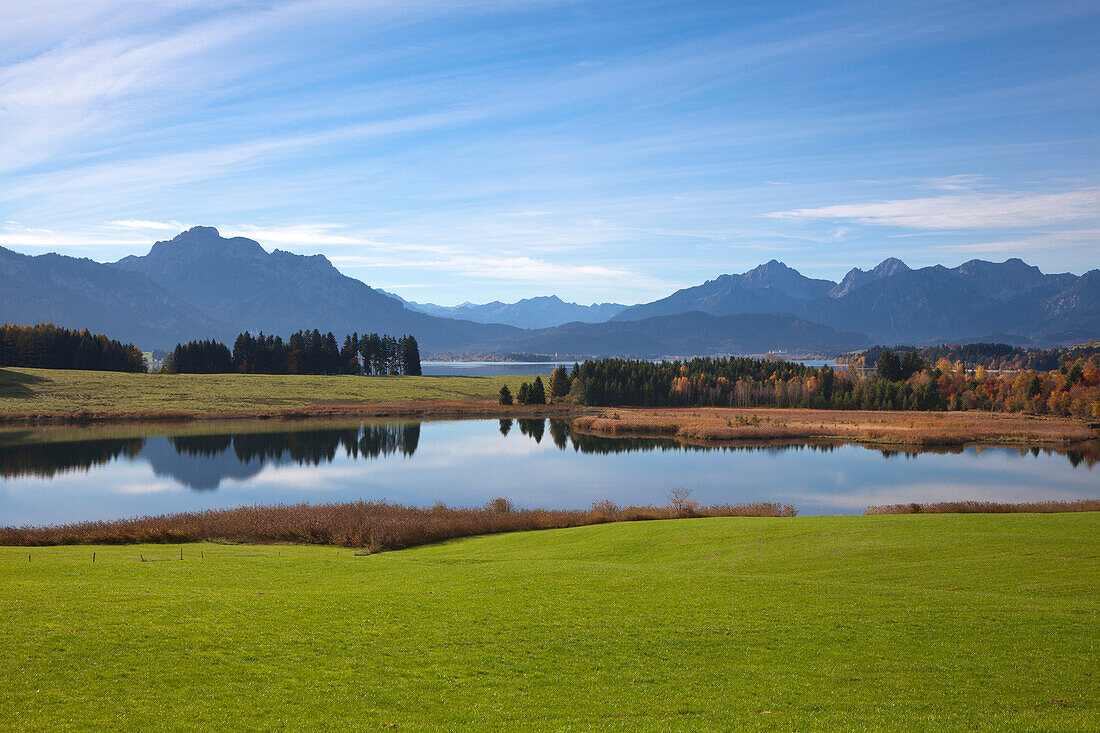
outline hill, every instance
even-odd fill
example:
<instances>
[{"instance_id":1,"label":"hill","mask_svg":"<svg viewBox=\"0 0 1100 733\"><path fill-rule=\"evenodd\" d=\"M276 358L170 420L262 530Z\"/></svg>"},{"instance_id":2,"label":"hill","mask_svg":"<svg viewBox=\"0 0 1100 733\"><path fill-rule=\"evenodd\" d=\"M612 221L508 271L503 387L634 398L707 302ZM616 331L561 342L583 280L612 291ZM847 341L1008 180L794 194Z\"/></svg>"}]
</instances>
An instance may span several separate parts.
<instances>
[{"instance_id":1,"label":"hill","mask_svg":"<svg viewBox=\"0 0 1100 733\"><path fill-rule=\"evenodd\" d=\"M53 254L31 257L0 249L0 273L7 285L0 295L0 321L29 324L50 320L62 326L89 328L149 348L169 348L179 341L209 337L229 342L241 331L287 334L305 328L332 331L339 338L350 332L412 333L417 337L423 354L516 353L645 356L762 352L776 350L810 353L837 351L873 343L921 345L948 342L998 341L1031 346L1076 343L1100 336L1100 269L1083 274L1046 274L1016 258L1000 263L973 260L951 269L940 265L915 269L892 257L871 270L852 269L840 283L807 277L775 259L741 274L728 274L649 303L626 307L613 303L575 304L553 296L447 307L407 302L339 272L326 257L265 250L257 241L241 237L225 238L211 227L195 227L169 240L155 243L146 255L126 257L110 265Z\"/></svg>"},{"instance_id":2,"label":"hill","mask_svg":"<svg viewBox=\"0 0 1100 733\"><path fill-rule=\"evenodd\" d=\"M596 324L568 324L555 328L526 333L510 338L508 343L523 351L574 356L627 356L649 358L714 354L760 354L775 351L802 353L830 353L860 348L869 344L868 336L855 332L839 332L829 327L787 314L750 313L720 316L695 311L628 321L615 320Z\"/></svg>"},{"instance_id":3,"label":"hill","mask_svg":"<svg viewBox=\"0 0 1100 733\"><path fill-rule=\"evenodd\" d=\"M639 320L650 317L697 311L717 315L744 313L769 313L792 312L800 302L824 297L836 284L830 281L807 278L785 264L773 260L740 275L722 275L701 285L683 289L656 301L627 308L615 316L614 320Z\"/></svg>"},{"instance_id":4,"label":"hill","mask_svg":"<svg viewBox=\"0 0 1100 733\"><path fill-rule=\"evenodd\" d=\"M1100 335L1100 270L1078 276L1071 274L1046 274L1016 258L1000 263L972 260L952 269L940 265L914 269L891 257L869 272L853 268L839 284L808 279L775 260L742 275L724 275L698 286L682 289L663 299L625 309L614 320L633 320L658 314L697 310L716 315L788 312L832 328L866 333L876 342L914 344L995 340L1038 345L1078 342Z\"/></svg>"},{"instance_id":5,"label":"hill","mask_svg":"<svg viewBox=\"0 0 1100 733\"><path fill-rule=\"evenodd\" d=\"M292 729L734 730L1093 730L1100 704L1095 681L1100 541L1098 513L700 519L615 523L572 529L490 535L363 557L339 548L217 544L0 548L0 588L8 613L0 642L0 712L14 730Z\"/></svg>"},{"instance_id":6,"label":"hill","mask_svg":"<svg viewBox=\"0 0 1100 733\"><path fill-rule=\"evenodd\" d=\"M354 332L414 333L424 351L463 350L499 340L518 330L511 327L442 318L408 310L401 302L339 272L324 255L302 256L279 250L268 253L256 241L242 237L224 238L212 227L195 227L168 241L157 242L147 255L126 257L113 265L120 270L141 273L169 293L231 324L233 334L246 330L286 335L303 328L331 331L339 335Z\"/></svg>"},{"instance_id":7,"label":"hill","mask_svg":"<svg viewBox=\"0 0 1100 733\"><path fill-rule=\"evenodd\" d=\"M572 322L604 322L628 307L617 303L594 303L588 306L572 302L566 302L555 295L529 298L510 303L495 301L483 304L465 303L455 306L442 306L429 303L420 303L404 300L390 293L386 294L401 300L407 308L437 316L467 320L482 323L501 323L525 329L535 329L548 328Z\"/></svg>"},{"instance_id":8,"label":"hill","mask_svg":"<svg viewBox=\"0 0 1100 733\"><path fill-rule=\"evenodd\" d=\"M0 320L6 323L26 325L48 322L71 328L83 328L108 334L112 338L141 345L166 346L180 339L227 337L231 328L226 322L165 291L140 273L127 272L87 259L72 258L51 253L32 257L0 247Z\"/></svg>"}]
</instances>

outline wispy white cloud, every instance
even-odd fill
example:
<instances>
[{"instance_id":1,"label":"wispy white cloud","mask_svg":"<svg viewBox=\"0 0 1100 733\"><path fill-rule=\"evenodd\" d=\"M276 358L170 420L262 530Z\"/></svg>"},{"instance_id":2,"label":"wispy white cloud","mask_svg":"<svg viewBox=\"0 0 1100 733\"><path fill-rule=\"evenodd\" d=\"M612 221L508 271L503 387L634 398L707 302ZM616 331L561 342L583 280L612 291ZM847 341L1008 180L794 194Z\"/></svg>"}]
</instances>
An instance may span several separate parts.
<instances>
[{"instance_id":1,"label":"wispy white cloud","mask_svg":"<svg viewBox=\"0 0 1100 733\"><path fill-rule=\"evenodd\" d=\"M765 215L777 219L832 219L872 225L937 230L1039 227L1100 219L1100 187L1080 190L1055 193L1032 193L1024 192L946 195L932 197L838 205L773 212Z\"/></svg>"},{"instance_id":2,"label":"wispy white cloud","mask_svg":"<svg viewBox=\"0 0 1100 733\"><path fill-rule=\"evenodd\" d=\"M152 242L147 238L126 231L94 229L90 231L68 232L37 228L29 228L10 222L0 228L0 246L25 248L35 250L53 250L69 248L96 250L102 250L107 247L147 247Z\"/></svg>"},{"instance_id":3,"label":"wispy white cloud","mask_svg":"<svg viewBox=\"0 0 1100 733\"><path fill-rule=\"evenodd\" d=\"M178 221L157 221L133 219L127 219L125 220L116 220L108 222L108 226L115 226L123 229L127 229L143 231L166 231L179 232L187 229L192 226Z\"/></svg>"},{"instance_id":4,"label":"wispy white cloud","mask_svg":"<svg viewBox=\"0 0 1100 733\"><path fill-rule=\"evenodd\" d=\"M336 255L330 258L334 264L345 267L385 269L389 268L444 272L458 276L496 282L533 282L549 285L575 285L579 283L635 283L640 287L668 287L667 283L629 270L598 265L572 264L553 262L528 256L484 256L463 255L436 259L369 256Z\"/></svg>"},{"instance_id":5,"label":"wispy white cloud","mask_svg":"<svg viewBox=\"0 0 1100 733\"><path fill-rule=\"evenodd\" d=\"M921 186L924 188L947 191L967 191L988 185L988 177L976 174L956 174L943 177L927 179Z\"/></svg>"},{"instance_id":6,"label":"wispy white cloud","mask_svg":"<svg viewBox=\"0 0 1100 733\"><path fill-rule=\"evenodd\" d=\"M1025 253L1049 250L1066 250L1075 251L1085 254L1100 255L1100 229L1073 229L1016 238L977 242L937 244L929 245L932 250L978 253L1003 253L1012 252ZM1100 264L1100 260L1093 263Z\"/></svg>"}]
</instances>

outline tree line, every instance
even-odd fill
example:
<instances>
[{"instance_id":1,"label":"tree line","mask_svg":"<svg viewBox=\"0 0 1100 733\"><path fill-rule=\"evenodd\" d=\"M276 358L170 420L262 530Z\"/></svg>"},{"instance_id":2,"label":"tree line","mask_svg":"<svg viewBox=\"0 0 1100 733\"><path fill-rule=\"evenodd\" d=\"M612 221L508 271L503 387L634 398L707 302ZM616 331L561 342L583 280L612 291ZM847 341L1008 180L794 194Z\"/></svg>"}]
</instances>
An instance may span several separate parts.
<instances>
[{"instance_id":1,"label":"tree line","mask_svg":"<svg viewBox=\"0 0 1100 733\"><path fill-rule=\"evenodd\" d=\"M132 344L123 344L102 334L93 334L87 330L77 330L58 327L51 323L32 326L8 325L0 326L0 366L133 372L145 372L147 368L142 352Z\"/></svg>"},{"instance_id":2,"label":"tree line","mask_svg":"<svg viewBox=\"0 0 1100 733\"><path fill-rule=\"evenodd\" d=\"M876 346L846 358L846 362L859 367L875 368L884 352L904 353L913 352L929 363L935 364L943 360L970 368L981 366L987 370L1010 371L1024 370L1047 371L1058 370L1063 363L1076 361L1100 352L1100 344L1091 342L1081 345L1043 349L1019 347L1001 343L946 344L924 347L899 346L895 347Z\"/></svg>"},{"instance_id":3,"label":"tree line","mask_svg":"<svg viewBox=\"0 0 1100 733\"><path fill-rule=\"evenodd\" d=\"M331 332L323 334L315 329L295 332L285 342L280 336L259 334L255 336L247 332L238 335L231 350L224 344L215 340L195 341L178 344L165 360L161 371L167 373L225 373L232 372L258 374L362 374L374 376L391 375L418 375L422 373L419 349L415 337L406 334L398 338L385 334L372 333L361 336L357 333L347 335L341 347Z\"/></svg>"},{"instance_id":4,"label":"tree line","mask_svg":"<svg viewBox=\"0 0 1100 733\"><path fill-rule=\"evenodd\" d=\"M818 368L790 362L736 358L659 362L610 359L588 361L573 367L571 389L584 404L596 406L760 406L876 410L985 410L1100 418L1100 350L1070 360L1077 352L1068 351L1055 370L1022 370L1014 374L995 375L979 365L972 370L943 358L934 364L912 351L902 354L883 349L874 372L863 374L854 368L836 370L826 366Z\"/></svg>"},{"instance_id":5,"label":"tree line","mask_svg":"<svg viewBox=\"0 0 1100 733\"><path fill-rule=\"evenodd\" d=\"M565 368L559 365L550 375L548 389L544 384L540 376L536 376L532 383L523 382L514 397L506 384L502 386L499 392L499 404L504 405L520 404L525 405L541 405L546 404L548 397L551 402L567 397L571 392L572 382Z\"/></svg>"}]
</instances>

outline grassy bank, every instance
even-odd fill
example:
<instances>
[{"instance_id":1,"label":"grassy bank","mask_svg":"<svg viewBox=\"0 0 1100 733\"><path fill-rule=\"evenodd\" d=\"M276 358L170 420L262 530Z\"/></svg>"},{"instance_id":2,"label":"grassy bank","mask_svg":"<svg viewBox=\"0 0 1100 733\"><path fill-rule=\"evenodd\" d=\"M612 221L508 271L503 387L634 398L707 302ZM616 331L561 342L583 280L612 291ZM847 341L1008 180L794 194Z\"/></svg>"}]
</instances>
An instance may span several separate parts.
<instances>
[{"instance_id":1,"label":"grassy bank","mask_svg":"<svg viewBox=\"0 0 1100 733\"><path fill-rule=\"evenodd\" d=\"M0 369L0 420L29 416L45 419L77 416L92 419L114 416L148 418L163 416L215 416L318 415L376 411L387 412L386 407L401 406L406 414L429 414L451 411L465 412L484 407L498 412L496 401L501 384L507 383L516 392L521 382L532 377L483 377L473 376L383 377L296 375L172 375L14 368Z\"/></svg>"},{"instance_id":2,"label":"grassy bank","mask_svg":"<svg viewBox=\"0 0 1100 733\"><path fill-rule=\"evenodd\" d=\"M0 592L6 605L0 637L0 719L9 730L419 729L616 730L1089 730L1100 716L1096 663L1100 598L1100 514L1013 514L754 519L698 519L617 524L482 537L363 557L350 550L314 547L199 545L171 546L0 548Z\"/></svg>"},{"instance_id":3,"label":"grassy bank","mask_svg":"<svg viewBox=\"0 0 1100 733\"><path fill-rule=\"evenodd\" d=\"M619 506L609 501L595 503L587 510L516 509L508 499L498 498L483 508L412 507L382 502L357 501L344 503L253 506L116 520L22 528L0 527L0 545L33 546L68 544L120 544L210 541L317 544L359 548L371 552L399 549L461 537L506 532L565 528L612 522L654 520L690 517L795 517L795 507L772 503L702 506L690 498L691 492L680 489L669 506Z\"/></svg>"},{"instance_id":4,"label":"grassy bank","mask_svg":"<svg viewBox=\"0 0 1100 733\"><path fill-rule=\"evenodd\" d=\"M976 444L1067 444L1095 438L1093 431L1081 421L1064 418L1044 418L1014 413L861 411L766 408L674 408L636 409L602 409L596 414L577 417L573 424L576 430L605 435L671 437L694 443L777 440L840 440L876 444L926 446Z\"/></svg>"}]
</instances>

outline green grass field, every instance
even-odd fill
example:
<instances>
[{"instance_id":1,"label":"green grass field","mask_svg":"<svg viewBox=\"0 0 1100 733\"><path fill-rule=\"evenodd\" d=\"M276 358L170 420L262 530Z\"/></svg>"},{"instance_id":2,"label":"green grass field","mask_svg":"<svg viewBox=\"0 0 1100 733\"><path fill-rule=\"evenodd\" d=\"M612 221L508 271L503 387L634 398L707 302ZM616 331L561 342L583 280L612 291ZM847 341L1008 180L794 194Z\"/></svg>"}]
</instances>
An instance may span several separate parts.
<instances>
[{"instance_id":1,"label":"green grass field","mask_svg":"<svg viewBox=\"0 0 1100 733\"><path fill-rule=\"evenodd\" d=\"M291 375L171 375L17 368L0 368L0 414L66 414L83 410L91 412L201 412L211 413L265 411L351 403L392 403L416 400L496 400L501 385L506 382L515 393L522 381L530 381L532 377L479 377L475 376L421 377L378 377Z\"/></svg>"},{"instance_id":2,"label":"green grass field","mask_svg":"<svg viewBox=\"0 0 1100 733\"><path fill-rule=\"evenodd\" d=\"M592 730L1096 730L1100 719L1100 513L1053 515L934 515L776 519L701 519L621 524L481 537L368 557L335 548L202 545L169 546L63 547L0 550L0 591L5 613L0 638L0 726L7 730Z\"/></svg>"}]
</instances>

